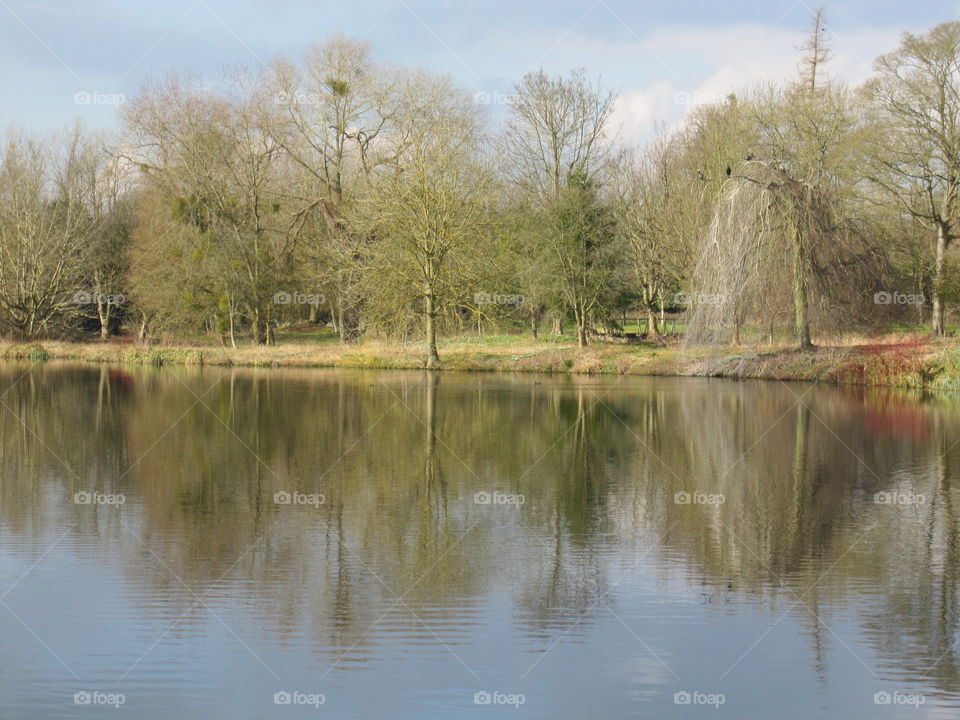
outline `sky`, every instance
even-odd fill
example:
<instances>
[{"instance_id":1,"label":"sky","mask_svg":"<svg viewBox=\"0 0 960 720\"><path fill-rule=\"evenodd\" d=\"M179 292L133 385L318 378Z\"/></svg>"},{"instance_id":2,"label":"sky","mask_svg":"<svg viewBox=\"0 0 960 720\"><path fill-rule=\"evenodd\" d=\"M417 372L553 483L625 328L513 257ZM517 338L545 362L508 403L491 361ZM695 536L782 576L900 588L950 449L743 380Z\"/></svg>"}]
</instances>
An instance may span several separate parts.
<instances>
[{"instance_id":1,"label":"sky","mask_svg":"<svg viewBox=\"0 0 960 720\"><path fill-rule=\"evenodd\" d=\"M0 130L18 127L37 132L54 132L81 117L88 127L119 128L117 105L134 96L145 81L178 70L213 79L227 66L268 64L278 55L296 58L308 47L338 33L371 42L377 60L448 73L494 114L507 106L514 83L527 72L541 67L554 74L582 67L617 94L615 124L621 135L643 141L660 126L676 126L694 104L710 101L765 81L793 77L816 0L751 0L737 3L678 0L141 0L0 0ZM922 32L938 23L960 19L958 2L860 0L826 4L827 26L834 53L828 74L857 84L869 76L874 58L895 48L903 31Z\"/></svg>"}]
</instances>

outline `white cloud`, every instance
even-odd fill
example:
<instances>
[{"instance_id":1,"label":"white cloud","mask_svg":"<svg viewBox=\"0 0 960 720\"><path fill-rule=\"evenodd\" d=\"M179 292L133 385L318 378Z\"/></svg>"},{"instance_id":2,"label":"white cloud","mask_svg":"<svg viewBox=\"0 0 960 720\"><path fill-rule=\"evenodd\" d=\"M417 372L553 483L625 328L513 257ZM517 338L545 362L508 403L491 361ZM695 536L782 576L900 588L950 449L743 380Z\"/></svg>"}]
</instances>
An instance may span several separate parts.
<instances>
[{"instance_id":1,"label":"white cloud","mask_svg":"<svg viewBox=\"0 0 960 720\"><path fill-rule=\"evenodd\" d=\"M621 138L628 140L649 137L654 133L658 123L675 122L678 112L673 84L667 80L653 84L648 90L626 92L617 96L611 121L614 129Z\"/></svg>"},{"instance_id":2,"label":"white cloud","mask_svg":"<svg viewBox=\"0 0 960 720\"><path fill-rule=\"evenodd\" d=\"M699 104L721 101L732 92L741 93L766 82L781 81L796 77L802 52L798 48L805 40L806 32L787 29L773 29L750 25L732 25L719 27L681 26L658 29L633 46L609 46L605 52L594 53L612 67L623 67L632 55L635 65L640 58L654 55L660 59L653 69L669 75L664 65L672 69L673 80L654 79L645 85L623 88L617 99L614 122L625 139L643 140L649 138L658 124L673 126L681 122L690 109ZM895 48L899 41L900 29L866 29L831 35L834 56L826 68L828 76L858 85L870 76L875 57Z\"/></svg>"}]
</instances>

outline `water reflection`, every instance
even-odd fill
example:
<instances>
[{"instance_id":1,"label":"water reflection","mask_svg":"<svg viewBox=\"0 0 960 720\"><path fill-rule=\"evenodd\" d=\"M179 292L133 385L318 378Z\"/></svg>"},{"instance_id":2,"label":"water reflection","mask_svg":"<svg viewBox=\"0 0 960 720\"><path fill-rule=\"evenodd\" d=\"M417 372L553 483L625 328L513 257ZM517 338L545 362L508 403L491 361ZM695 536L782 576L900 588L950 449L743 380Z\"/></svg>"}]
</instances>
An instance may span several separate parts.
<instances>
[{"instance_id":1,"label":"water reflection","mask_svg":"<svg viewBox=\"0 0 960 720\"><path fill-rule=\"evenodd\" d=\"M873 704L874 691L923 693L925 712L958 706L958 529L956 489L960 401L888 391L686 379L546 378L389 372L132 369L5 365L0 372L0 589L1 594L0 703L4 717L72 717L75 687L125 688L138 717L162 717L174 707L189 716L252 717L274 712L271 695L283 687L319 688L337 717L381 717L386 706L402 717L452 716L493 711L473 702L473 693L488 687L527 694L522 717L685 715L674 691L724 692L716 717L897 717L914 707ZM77 493L124 496L120 506L75 503Z\"/></svg>"}]
</instances>

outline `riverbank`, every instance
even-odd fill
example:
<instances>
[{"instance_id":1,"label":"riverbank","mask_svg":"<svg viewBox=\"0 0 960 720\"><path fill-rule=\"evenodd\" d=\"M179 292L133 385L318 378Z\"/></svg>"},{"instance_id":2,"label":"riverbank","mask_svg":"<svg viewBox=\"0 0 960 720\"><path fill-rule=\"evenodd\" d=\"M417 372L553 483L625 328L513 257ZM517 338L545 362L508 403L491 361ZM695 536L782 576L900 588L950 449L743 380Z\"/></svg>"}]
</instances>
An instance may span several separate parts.
<instances>
[{"instance_id":1,"label":"riverbank","mask_svg":"<svg viewBox=\"0 0 960 720\"><path fill-rule=\"evenodd\" d=\"M809 353L787 348L683 348L677 343L661 344L598 342L579 350L574 342L539 340L516 336L448 339L439 344L443 370L687 376L791 380L849 384L960 390L960 341L953 338L937 341L918 335L894 335L872 340L824 345ZM254 367L328 367L394 369L422 369L425 346L419 343L401 344L365 342L348 347L331 338L312 341L292 337L270 347L250 345L234 348L200 344L160 344L145 346L122 341L88 343L52 341L28 343L0 343L0 358L39 361L56 359L104 363L152 365L201 365Z\"/></svg>"}]
</instances>

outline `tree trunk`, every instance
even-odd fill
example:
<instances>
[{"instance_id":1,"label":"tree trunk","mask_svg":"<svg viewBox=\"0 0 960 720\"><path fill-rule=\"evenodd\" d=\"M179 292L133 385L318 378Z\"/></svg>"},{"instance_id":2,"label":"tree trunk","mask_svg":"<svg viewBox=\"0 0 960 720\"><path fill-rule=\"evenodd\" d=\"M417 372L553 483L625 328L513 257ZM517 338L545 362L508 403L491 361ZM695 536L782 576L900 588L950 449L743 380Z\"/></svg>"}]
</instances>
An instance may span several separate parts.
<instances>
[{"instance_id":1,"label":"tree trunk","mask_svg":"<svg viewBox=\"0 0 960 720\"><path fill-rule=\"evenodd\" d=\"M658 326L658 322L655 310L652 307L648 306L647 311L647 335L649 339L653 339L655 340L660 338L660 331Z\"/></svg>"},{"instance_id":2,"label":"tree trunk","mask_svg":"<svg viewBox=\"0 0 960 720\"><path fill-rule=\"evenodd\" d=\"M578 348L585 348L588 344L588 321L586 313L579 312L575 314L575 319L577 335L577 342Z\"/></svg>"},{"instance_id":3,"label":"tree trunk","mask_svg":"<svg viewBox=\"0 0 960 720\"><path fill-rule=\"evenodd\" d=\"M539 329L539 318L535 315L531 315L530 322L531 334L533 339L536 340L538 339Z\"/></svg>"},{"instance_id":4,"label":"tree trunk","mask_svg":"<svg viewBox=\"0 0 960 720\"><path fill-rule=\"evenodd\" d=\"M346 316L345 332L344 337L347 344L356 343L360 336L360 329L359 318L353 312L349 312Z\"/></svg>"},{"instance_id":5,"label":"tree trunk","mask_svg":"<svg viewBox=\"0 0 960 720\"><path fill-rule=\"evenodd\" d=\"M432 289L428 288L425 295L426 307L426 321L427 347L426 368L432 368L439 366L440 362L436 344L436 317L435 300Z\"/></svg>"},{"instance_id":6,"label":"tree trunk","mask_svg":"<svg viewBox=\"0 0 960 720\"><path fill-rule=\"evenodd\" d=\"M99 298L98 297L97 304L98 317L100 324L100 336L101 340L106 340L109 335L110 307L108 303L105 309Z\"/></svg>"},{"instance_id":7,"label":"tree trunk","mask_svg":"<svg viewBox=\"0 0 960 720\"><path fill-rule=\"evenodd\" d=\"M338 333L342 344L351 344L355 342L359 336L359 322L357 317L350 307L345 307L342 301L339 305Z\"/></svg>"},{"instance_id":8,"label":"tree trunk","mask_svg":"<svg viewBox=\"0 0 960 720\"><path fill-rule=\"evenodd\" d=\"M553 334L558 336L563 334L563 317L555 317L553 320Z\"/></svg>"},{"instance_id":9,"label":"tree trunk","mask_svg":"<svg viewBox=\"0 0 960 720\"><path fill-rule=\"evenodd\" d=\"M255 344L260 345L266 344L266 334L262 316L259 308L255 307L253 309L253 332Z\"/></svg>"},{"instance_id":10,"label":"tree trunk","mask_svg":"<svg viewBox=\"0 0 960 720\"><path fill-rule=\"evenodd\" d=\"M733 334L731 342L731 346L738 347L741 343L741 316L736 303L735 302L733 309Z\"/></svg>"},{"instance_id":11,"label":"tree trunk","mask_svg":"<svg viewBox=\"0 0 960 720\"><path fill-rule=\"evenodd\" d=\"M810 335L808 312L808 302L806 280L806 267L803 238L798 230L795 239L793 270L793 285L795 320L795 325L798 345L801 350L807 350L813 347Z\"/></svg>"},{"instance_id":12,"label":"tree trunk","mask_svg":"<svg viewBox=\"0 0 960 720\"><path fill-rule=\"evenodd\" d=\"M148 327L147 317L146 313L141 312L141 320L138 332L137 342L140 344L145 344L147 337L147 325Z\"/></svg>"},{"instance_id":13,"label":"tree trunk","mask_svg":"<svg viewBox=\"0 0 960 720\"><path fill-rule=\"evenodd\" d=\"M274 320L273 315L275 308L272 306L267 306L264 318L264 326L265 344L271 346L276 345L275 332L278 322Z\"/></svg>"},{"instance_id":14,"label":"tree trunk","mask_svg":"<svg viewBox=\"0 0 960 720\"><path fill-rule=\"evenodd\" d=\"M941 292L945 265L945 256L950 240L947 227L942 222L938 226L938 232L935 257L935 264L932 294L932 333L938 337L943 337L945 333L945 310Z\"/></svg>"},{"instance_id":15,"label":"tree trunk","mask_svg":"<svg viewBox=\"0 0 960 720\"><path fill-rule=\"evenodd\" d=\"M228 313L229 317L229 334L231 347L236 350L235 318L235 311L232 302L228 301L229 303Z\"/></svg>"},{"instance_id":16,"label":"tree trunk","mask_svg":"<svg viewBox=\"0 0 960 720\"><path fill-rule=\"evenodd\" d=\"M922 326L924 323L924 303L921 302L916 303L917 313L917 322L918 326ZM916 294L919 298L923 296L923 288L922 279L918 278L916 289Z\"/></svg>"},{"instance_id":17,"label":"tree trunk","mask_svg":"<svg viewBox=\"0 0 960 720\"><path fill-rule=\"evenodd\" d=\"M335 333L339 336L340 332L339 326L340 320L338 313L338 306L331 302L330 305L330 310L331 324Z\"/></svg>"}]
</instances>

